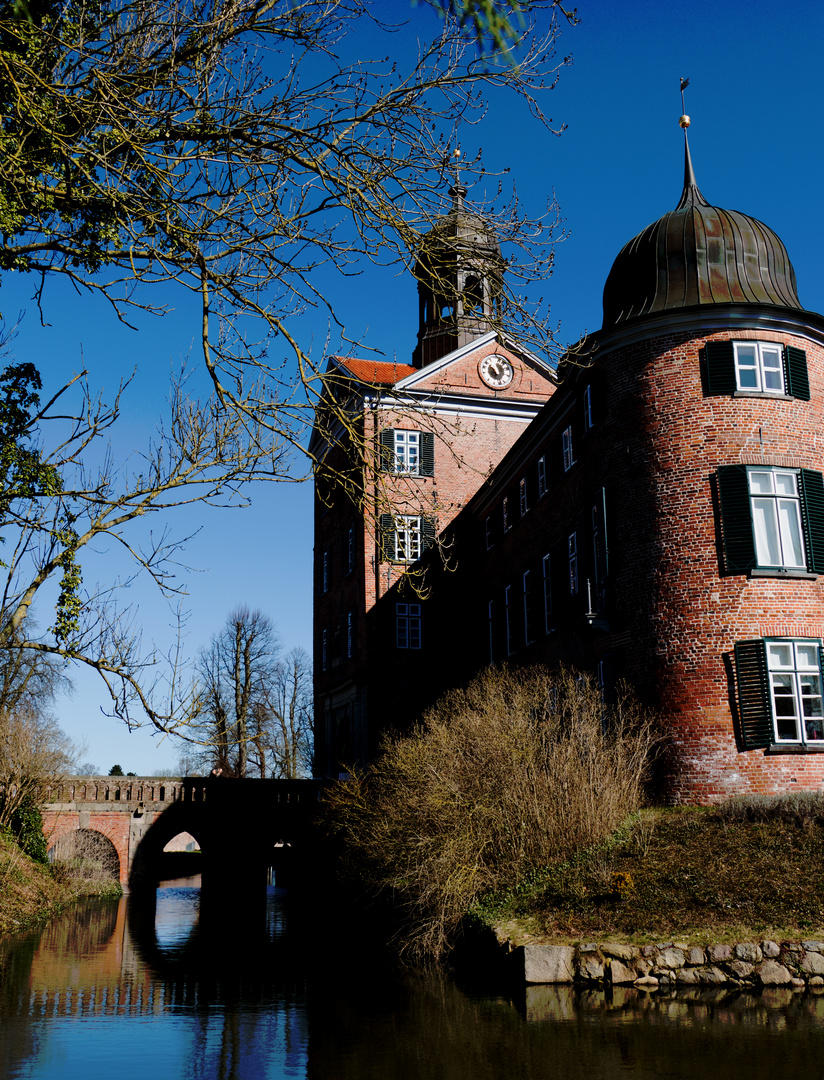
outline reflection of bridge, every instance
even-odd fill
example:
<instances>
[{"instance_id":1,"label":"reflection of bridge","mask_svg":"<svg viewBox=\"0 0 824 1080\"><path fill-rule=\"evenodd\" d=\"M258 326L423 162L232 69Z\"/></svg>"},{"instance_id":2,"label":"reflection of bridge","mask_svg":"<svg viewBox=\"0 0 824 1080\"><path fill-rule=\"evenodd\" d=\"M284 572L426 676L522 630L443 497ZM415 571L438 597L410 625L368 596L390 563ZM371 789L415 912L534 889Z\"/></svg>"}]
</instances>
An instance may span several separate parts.
<instances>
[{"instance_id":1,"label":"reflection of bridge","mask_svg":"<svg viewBox=\"0 0 824 1080\"><path fill-rule=\"evenodd\" d=\"M50 850L80 833L106 848L117 860L120 884L131 889L154 888L158 881L170 875L164 871L164 847L180 833L189 833L197 840L201 856L184 856L203 877L204 892L238 891L257 885L262 895L267 869L285 858L287 852L308 855L309 834L319 801L323 782L308 780L272 780L209 778L160 779L133 777L88 777L67 779L42 791L44 831Z\"/></svg>"}]
</instances>

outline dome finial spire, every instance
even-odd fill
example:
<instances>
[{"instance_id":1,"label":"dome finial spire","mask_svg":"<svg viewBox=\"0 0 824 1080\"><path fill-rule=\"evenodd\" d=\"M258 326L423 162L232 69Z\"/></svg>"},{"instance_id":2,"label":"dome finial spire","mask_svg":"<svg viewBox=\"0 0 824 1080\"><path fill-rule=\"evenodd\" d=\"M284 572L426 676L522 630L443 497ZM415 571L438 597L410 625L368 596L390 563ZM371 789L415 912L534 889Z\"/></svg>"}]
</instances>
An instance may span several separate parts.
<instances>
[{"instance_id":1,"label":"dome finial spire","mask_svg":"<svg viewBox=\"0 0 824 1080\"><path fill-rule=\"evenodd\" d=\"M677 209L681 209L698 204L708 206L708 202L703 196L698 188L691 159L687 131L691 122L690 117L685 113L684 91L689 84L689 78L680 78L680 89L682 105L682 114L679 120L679 126L684 130L685 150L684 188Z\"/></svg>"}]
</instances>

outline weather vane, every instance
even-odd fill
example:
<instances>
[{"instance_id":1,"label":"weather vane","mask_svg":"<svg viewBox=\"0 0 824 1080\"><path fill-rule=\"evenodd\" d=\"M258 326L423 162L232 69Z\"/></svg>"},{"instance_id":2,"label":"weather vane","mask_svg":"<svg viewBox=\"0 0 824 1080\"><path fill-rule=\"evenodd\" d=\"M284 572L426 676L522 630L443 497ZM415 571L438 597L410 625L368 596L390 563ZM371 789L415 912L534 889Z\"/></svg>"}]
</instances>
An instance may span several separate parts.
<instances>
[{"instance_id":1,"label":"weather vane","mask_svg":"<svg viewBox=\"0 0 824 1080\"><path fill-rule=\"evenodd\" d=\"M679 125L686 130L690 125L690 117L686 114L684 98L684 91L689 84L689 78L680 77L680 89L682 105L682 114L679 120Z\"/></svg>"}]
</instances>

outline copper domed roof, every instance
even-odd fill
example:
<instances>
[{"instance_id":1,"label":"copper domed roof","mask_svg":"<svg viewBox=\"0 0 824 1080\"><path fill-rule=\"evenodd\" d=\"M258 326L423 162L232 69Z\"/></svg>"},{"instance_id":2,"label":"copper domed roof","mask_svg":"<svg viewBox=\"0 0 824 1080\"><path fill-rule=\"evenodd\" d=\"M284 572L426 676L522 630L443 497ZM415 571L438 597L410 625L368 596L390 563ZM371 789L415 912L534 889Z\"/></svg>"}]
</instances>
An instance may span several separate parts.
<instances>
[{"instance_id":1,"label":"copper domed roof","mask_svg":"<svg viewBox=\"0 0 824 1080\"><path fill-rule=\"evenodd\" d=\"M783 243L769 227L747 215L710 206L696 185L689 149L685 143L685 186L678 207L647 227L624 246L613 263L603 294L604 328L612 327L636 316L706 304L753 303L802 309L797 294L795 273Z\"/></svg>"}]
</instances>

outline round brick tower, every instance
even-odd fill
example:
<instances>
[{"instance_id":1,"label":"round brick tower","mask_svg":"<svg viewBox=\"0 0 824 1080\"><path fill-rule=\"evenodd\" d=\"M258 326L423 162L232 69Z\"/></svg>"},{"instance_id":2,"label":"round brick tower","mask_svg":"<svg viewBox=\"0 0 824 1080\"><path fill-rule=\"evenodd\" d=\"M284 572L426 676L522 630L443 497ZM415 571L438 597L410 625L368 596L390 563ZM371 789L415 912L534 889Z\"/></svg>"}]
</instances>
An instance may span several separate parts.
<instances>
[{"instance_id":1,"label":"round brick tower","mask_svg":"<svg viewBox=\"0 0 824 1080\"><path fill-rule=\"evenodd\" d=\"M708 802L739 793L788 791L821 786L824 776L821 639L824 635L824 318L801 307L787 250L772 229L743 214L710 206L697 187L687 145L684 189L678 206L631 240L617 256L604 291L604 324L593 340L591 371L608 401L599 468L612 508L610 544L613 573L613 642L623 655L626 676L660 704L672 731L666 794L675 801Z\"/></svg>"}]
</instances>

